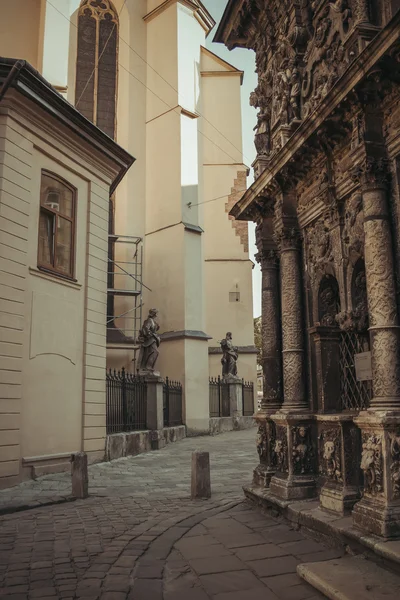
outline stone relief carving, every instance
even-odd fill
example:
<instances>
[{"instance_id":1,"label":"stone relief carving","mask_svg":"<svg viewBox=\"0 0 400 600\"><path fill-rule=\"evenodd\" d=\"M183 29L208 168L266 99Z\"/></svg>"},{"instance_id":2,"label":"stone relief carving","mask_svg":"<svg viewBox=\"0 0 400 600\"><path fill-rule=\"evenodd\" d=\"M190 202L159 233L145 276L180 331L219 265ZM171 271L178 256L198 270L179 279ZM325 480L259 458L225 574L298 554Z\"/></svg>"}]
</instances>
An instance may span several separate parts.
<instances>
[{"instance_id":1,"label":"stone relief carving","mask_svg":"<svg viewBox=\"0 0 400 600\"><path fill-rule=\"evenodd\" d=\"M331 239L329 230L323 219L319 219L306 230L307 248L307 262L311 280L314 281L320 276L326 272L328 266L333 264L333 255Z\"/></svg>"},{"instance_id":2,"label":"stone relief carving","mask_svg":"<svg viewBox=\"0 0 400 600\"><path fill-rule=\"evenodd\" d=\"M371 432L362 432L362 447L361 468L364 474L364 492L373 495L380 494L383 490L383 484L382 467L383 463L382 450L382 435Z\"/></svg>"},{"instance_id":3,"label":"stone relief carving","mask_svg":"<svg viewBox=\"0 0 400 600\"><path fill-rule=\"evenodd\" d=\"M313 472L314 462L314 451L311 434L311 426L295 426L291 428L293 447L293 466L295 474L308 474Z\"/></svg>"},{"instance_id":4,"label":"stone relief carving","mask_svg":"<svg viewBox=\"0 0 400 600\"><path fill-rule=\"evenodd\" d=\"M396 432L390 434L390 450L391 464L390 468L392 487L393 499L400 499L400 429Z\"/></svg>"},{"instance_id":5,"label":"stone relief carving","mask_svg":"<svg viewBox=\"0 0 400 600\"><path fill-rule=\"evenodd\" d=\"M276 427L276 438L274 446L275 463L277 471L284 473L288 471L288 453L287 436L287 432L286 427L278 425Z\"/></svg>"},{"instance_id":6,"label":"stone relief carving","mask_svg":"<svg viewBox=\"0 0 400 600\"><path fill-rule=\"evenodd\" d=\"M319 468L320 474L336 482L343 482L343 477L341 461L341 451L340 430L336 428L334 429L324 430L319 437Z\"/></svg>"},{"instance_id":7,"label":"stone relief carving","mask_svg":"<svg viewBox=\"0 0 400 600\"><path fill-rule=\"evenodd\" d=\"M326 275L321 281L319 289L318 300L318 311L319 323L323 326L328 326L330 327L337 326L336 316L340 311L340 302L339 287L336 279L332 276Z\"/></svg>"},{"instance_id":8,"label":"stone relief carving","mask_svg":"<svg viewBox=\"0 0 400 600\"><path fill-rule=\"evenodd\" d=\"M268 444L266 428L266 423L260 423L257 432L256 442L257 450L261 463L266 462L267 458L267 444Z\"/></svg>"}]
</instances>

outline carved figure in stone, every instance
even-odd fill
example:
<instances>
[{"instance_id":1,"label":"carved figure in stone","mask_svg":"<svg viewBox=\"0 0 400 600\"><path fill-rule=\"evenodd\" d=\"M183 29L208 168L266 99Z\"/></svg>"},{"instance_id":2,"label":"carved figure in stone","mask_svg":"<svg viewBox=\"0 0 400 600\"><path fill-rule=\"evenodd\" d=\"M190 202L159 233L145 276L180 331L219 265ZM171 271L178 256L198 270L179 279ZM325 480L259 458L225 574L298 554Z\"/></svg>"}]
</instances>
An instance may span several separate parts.
<instances>
[{"instance_id":1,"label":"carved figure in stone","mask_svg":"<svg viewBox=\"0 0 400 600\"><path fill-rule=\"evenodd\" d=\"M398 432L391 435L390 445L390 449L391 459L392 460L390 468L392 484L393 498L396 499L400 498L400 429Z\"/></svg>"},{"instance_id":2,"label":"carved figure in stone","mask_svg":"<svg viewBox=\"0 0 400 600\"><path fill-rule=\"evenodd\" d=\"M319 321L322 326L327 326L332 327L336 325L336 316L340 311L340 305L339 288L336 280L333 276L327 275L321 280L318 297L318 313Z\"/></svg>"},{"instance_id":3,"label":"carved figure in stone","mask_svg":"<svg viewBox=\"0 0 400 600\"><path fill-rule=\"evenodd\" d=\"M260 111L257 116L257 125L252 129L256 132L254 142L258 156L268 155L270 148L269 121L270 116L268 112L264 112Z\"/></svg>"},{"instance_id":4,"label":"carved figure in stone","mask_svg":"<svg viewBox=\"0 0 400 600\"><path fill-rule=\"evenodd\" d=\"M287 454L287 447L286 428L281 426L277 426L276 431L276 438L274 446L274 450L275 462L277 471L282 472L286 472L287 470L288 457Z\"/></svg>"},{"instance_id":5,"label":"carved figure in stone","mask_svg":"<svg viewBox=\"0 0 400 600\"><path fill-rule=\"evenodd\" d=\"M312 472L313 462L313 448L311 438L311 431L309 426L292 427L293 445L293 464L295 473L300 474L306 474Z\"/></svg>"},{"instance_id":6,"label":"carved figure in stone","mask_svg":"<svg viewBox=\"0 0 400 600\"><path fill-rule=\"evenodd\" d=\"M363 433L362 439L363 437L361 464L361 468L364 474L364 492L369 494L374 495L383 491L382 476L382 441L381 436L374 433Z\"/></svg>"},{"instance_id":7,"label":"carved figure in stone","mask_svg":"<svg viewBox=\"0 0 400 600\"><path fill-rule=\"evenodd\" d=\"M300 73L298 69L294 67L291 73L290 80L291 85L290 96L290 104L291 110L293 114L293 118L300 121L300 98L301 88Z\"/></svg>"},{"instance_id":8,"label":"carved figure in stone","mask_svg":"<svg viewBox=\"0 0 400 600\"><path fill-rule=\"evenodd\" d=\"M257 434L257 438L256 442L257 450L260 460L260 462L265 462L267 455L267 436L265 424L261 423L258 428Z\"/></svg>"},{"instance_id":9,"label":"carved figure in stone","mask_svg":"<svg viewBox=\"0 0 400 600\"><path fill-rule=\"evenodd\" d=\"M320 462L319 469L321 474L334 481L342 481L343 479L341 465L340 433L337 428L333 430L327 430L322 432L320 438Z\"/></svg>"},{"instance_id":10,"label":"carved figure in stone","mask_svg":"<svg viewBox=\"0 0 400 600\"><path fill-rule=\"evenodd\" d=\"M158 348L160 344L160 337L156 334L159 329L159 325L156 320L158 312L157 309L150 309L147 319L145 320L139 333L138 340L140 344L139 365L139 371L154 373L156 362L158 358L159 354Z\"/></svg>"},{"instance_id":11,"label":"carved figure in stone","mask_svg":"<svg viewBox=\"0 0 400 600\"><path fill-rule=\"evenodd\" d=\"M220 343L223 354L221 361L222 367L222 375L224 378L230 376L236 377L237 375L238 348L233 346L232 339L232 333L228 332L225 339L223 339Z\"/></svg>"}]
</instances>

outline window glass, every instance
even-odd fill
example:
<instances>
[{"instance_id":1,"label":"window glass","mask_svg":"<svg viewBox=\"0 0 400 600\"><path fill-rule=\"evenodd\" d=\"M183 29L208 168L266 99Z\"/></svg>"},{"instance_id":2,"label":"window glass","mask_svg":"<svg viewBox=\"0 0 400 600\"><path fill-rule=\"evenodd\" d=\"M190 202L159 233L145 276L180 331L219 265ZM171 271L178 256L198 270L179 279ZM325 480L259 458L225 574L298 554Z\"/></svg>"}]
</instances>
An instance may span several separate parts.
<instances>
[{"instance_id":1,"label":"window glass","mask_svg":"<svg viewBox=\"0 0 400 600\"><path fill-rule=\"evenodd\" d=\"M38 266L68 277L73 277L74 239L75 225L75 190L51 173L43 172L41 182L38 252Z\"/></svg>"}]
</instances>

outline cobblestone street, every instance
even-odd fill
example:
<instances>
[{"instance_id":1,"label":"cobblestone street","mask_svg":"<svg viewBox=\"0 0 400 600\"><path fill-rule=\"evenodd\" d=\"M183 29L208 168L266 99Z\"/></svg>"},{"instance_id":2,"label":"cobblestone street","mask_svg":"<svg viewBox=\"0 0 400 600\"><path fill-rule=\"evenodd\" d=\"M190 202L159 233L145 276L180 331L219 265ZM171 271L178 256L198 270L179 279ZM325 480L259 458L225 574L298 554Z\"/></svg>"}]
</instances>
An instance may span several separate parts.
<instances>
[{"instance_id":1,"label":"cobblestone street","mask_svg":"<svg viewBox=\"0 0 400 600\"><path fill-rule=\"evenodd\" d=\"M243 502L242 485L248 483L256 458L254 441L255 430L181 441L157 452L90 467L90 499L51 505L3 515L0 519L0 598L17 600L38 599L135 600L276 600L315 600L323 597L296 575L296 565L302 562L329 559L339 556L337 552L303 536L280 519L267 516ZM68 473L46 477L0 493L2 509L42 502L56 501L68 496L70 484ZM191 501L189 496L191 451L195 450L210 451L213 498L208 501Z\"/></svg>"}]
</instances>

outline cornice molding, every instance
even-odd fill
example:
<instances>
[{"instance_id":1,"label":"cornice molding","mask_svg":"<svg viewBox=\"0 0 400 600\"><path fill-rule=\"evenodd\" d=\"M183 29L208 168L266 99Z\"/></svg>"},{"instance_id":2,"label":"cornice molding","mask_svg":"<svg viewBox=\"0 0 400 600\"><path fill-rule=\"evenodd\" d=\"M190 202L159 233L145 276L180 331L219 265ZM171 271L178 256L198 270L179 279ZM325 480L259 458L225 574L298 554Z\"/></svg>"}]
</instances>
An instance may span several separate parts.
<instances>
[{"instance_id":1,"label":"cornice molding","mask_svg":"<svg viewBox=\"0 0 400 600\"><path fill-rule=\"evenodd\" d=\"M252 204L273 181L276 176L289 162L307 141L323 124L354 89L359 85L369 72L398 41L400 34L400 10L380 33L376 35L333 87L315 112L311 113L300 125L280 151L272 158L268 167L254 182L247 190L242 197L232 208L229 214L237 220L251 220L249 216L245 214Z\"/></svg>"},{"instance_id":2,"label":"cornice molding","mask_svg":"<svg viewBox=\"0 0 400 600\"><path fill-rule=\"evenodd\" d=\"M210 14L201 2L200 0L165 0L164 2L143 17L143 19L146 23L149 22L161 14L171 6L178 3L192 10L194 16L205 31L207 36L214 27L216 23Z\"/></svg>"}]
</instances>

